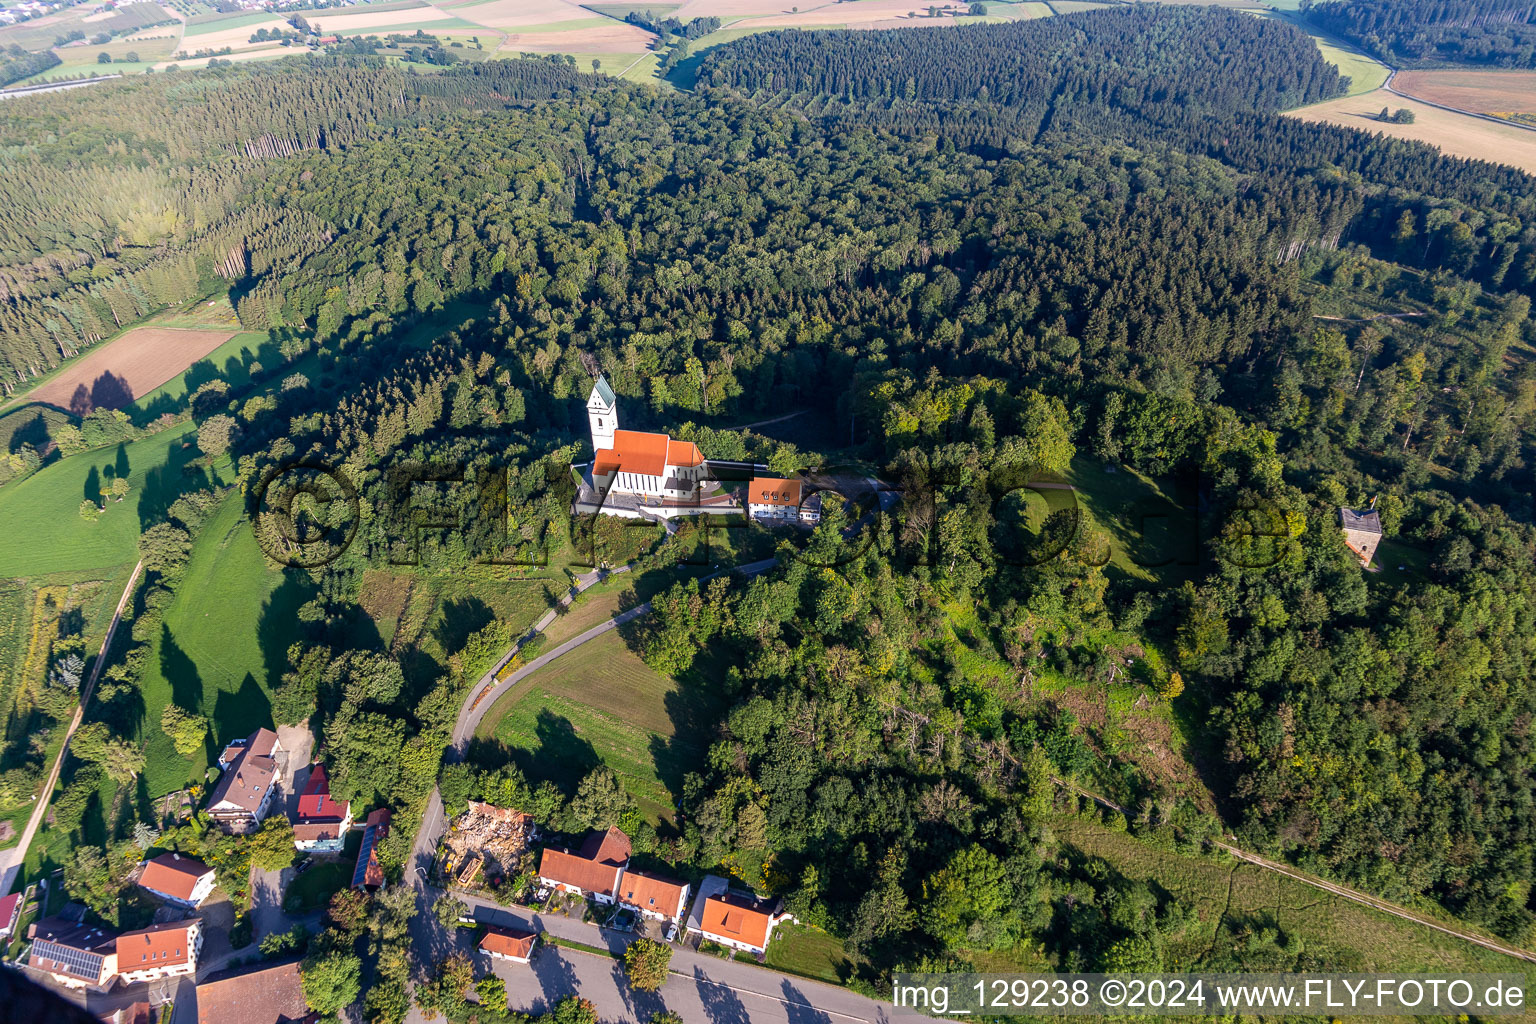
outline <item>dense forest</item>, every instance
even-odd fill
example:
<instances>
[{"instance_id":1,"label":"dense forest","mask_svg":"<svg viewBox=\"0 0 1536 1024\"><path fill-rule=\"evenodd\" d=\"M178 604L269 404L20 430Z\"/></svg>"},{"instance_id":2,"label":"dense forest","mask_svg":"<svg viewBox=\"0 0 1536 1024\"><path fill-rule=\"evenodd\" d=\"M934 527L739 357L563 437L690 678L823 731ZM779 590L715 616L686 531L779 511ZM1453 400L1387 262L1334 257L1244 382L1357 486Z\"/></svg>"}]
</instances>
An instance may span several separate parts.
<instances>
[{"instance_id":1,"label":"dense forest","mask_svg":"<svg viewBox=\"0 0 1536 1024\"><path fill-rule=\"evenodd\" d=\"M0 86L6 86L45 71L61 63L60 58L50 50L39 53L32 53L12 44L9 48L0 51Z\"/></svg>"},{"instance_id":2,"label":"dense forest","mask_svg":"<svg viewBox=\"0 0 1536 1024\"><path fill-rule=\"evenodd\" d=\"M878 968L958 964L1033 948L1053 966L1149 970L1177 964L1296 970L1339 961L1235 921L1190 954L1188 905L1060 851L1050 832L1058 777L1094 778L1096 755L1066 703L1033 692L1031 679L1095 694L1133 661L1147 692L1200 722L1201 778L1241 841L1396 899L1430 898L1517 941L1536 941L1529 883L1536 849L1536 537L1529 485L1536 403L1530 299L1536 292L1536 180L1513 170L1443 157L1428 147L1277 118L1279 108L1339 92L1341 80L1294 28L1227 12L1137 8L997 27L761 34L713 49L694 95L634 89L550 61L490 62L420 76L366 60L318 59L146 79L18 101L0 122L0 199L22 214L0 222L0 343L10 388L149 311L227 291L247 329L269 329L307 373L272 395L202 391L192 414L219 427L252 504L267 471L300 456L344 468L368 511L346 560L318 570L274 714L283 722L317 714L338 792L420 809L462 693L466 667L399 665L355 627L360 570L391 556L399 471L431 460L478 472L506 466L514 527L430 538L421 556L459 567L550 529L567 501L592 376L606 373L634 425L669 429L726 458L757 442L713 427L812 406L865 426L824 442L896 482L907 500L870 521L870 546L846 555L835 509L802 558L748 584L671 590L633 643L665 673L722 658L726 709L697 727L709 753L678 785L679 827L638 835L636 848L682 870L743 869ZM1069 468L1074 457L1195 480L1205 553L1186 582L1154 587L1080 556L1072 517L1050 518L1040 532L1066 541L1033 559L1008 482ZM527 804L561 828L623 820L624 806L593 808L488 759L444 778L444 791ZM1151 840L1197 848L1218 822L1133 765L1119 765L1116 794ZM1363 576L1339 537L1336 508L1378 495L1387 533L1423 562L1411 585ZM192 500L145 540L153 587L169 592L206 509ZM479 497L445 492L435 500L469 520ZM382 852L393 871L411 840L403 826ZM1253 537L1253 513L1266 508L1283 528ZM1410 310L1417 319L1318 316ZM131 664L108 678L131 689Z\"/></svg>"},{"instance_id":3,"label":"dense forest","mask_svg":"<svg viewBox=\"0 0 1536 1024\"><path fill-rule=\"evenodd\" d=\"M1311 22L1350 41L1389 64L1431 66L1450 63L1516 68L1536 68L1536 5L1524 0L1324 0L1301 5L1305 16Z\"/></svg>"}]
</instances>

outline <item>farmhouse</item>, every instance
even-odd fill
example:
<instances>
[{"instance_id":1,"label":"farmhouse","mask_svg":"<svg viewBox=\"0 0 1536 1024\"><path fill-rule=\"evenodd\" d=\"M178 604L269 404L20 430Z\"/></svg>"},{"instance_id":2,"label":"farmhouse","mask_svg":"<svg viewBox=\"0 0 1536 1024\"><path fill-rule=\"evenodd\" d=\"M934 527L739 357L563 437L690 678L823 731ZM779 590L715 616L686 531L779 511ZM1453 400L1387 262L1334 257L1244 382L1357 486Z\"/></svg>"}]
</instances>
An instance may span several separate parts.
<instances>
[{"instance_id":1,"label":"farmhouse","mask_svg":"<svg viewBox=\"0 0 1536 1024\"><path fill-rule=\"evenodd\" d=\"M314 1024L320 1015L309 1010L305 1001L297 960L273 965L267 964L241 973L227 974L198 985L196 990L197 1024Z\"/></svg>"},{"instance_id":2,"label":"farmhouse","mask_svg":"<svg viewBox=\"0 0 1536 1024\"><path fill-rule=\"evenodd\" d=\"M174 853L168 853L155 858L146 863L138 882L139 887L166 901L189 907L197 907L212 892L215 882L215 871L199 860Z\"/></svg>"},{"instance_id":3,"label":"farmhouse","mask_svg":"<svg viewBox=\"0 0 1536 1024\"><path fill-rule=\"evenodd\" d=\"M116 941L117 967L125 983L149 982L177 976L195 974L197 957L203 945L202 920L195 918L189 920L158 925L119 936Z\"/></svg>"},{"instance_id":4,"label":"farmhouse","mask_svg":"<svg viewBox=\"0 0 1536 1024\"><path fill-rule=\"evenodd\" d=\"M346 832L353 826L350 802L343 804L333 799L329 791L328 778L323 765L317 762L313 766L299 799L293 822L295 848L301 851L333 853L342 851Z\"/></svg>"},{"instance_id":5,"label":"farmhouse","mask_svg":"<svg viewBox=\"0 0 1536 1024\"><path fill-rule=\"evenodd\" d=\"M245 834L255 831L267 814L274 794L282 778L282 751L276 733L262 727L246 739L232 744L220 755L219 766L225 770L210 796L208 814L222 829L232 834Z\"/></svg>"},{"instance_id":6,"label":"farmhouse","mask_svg":"<svg viewBox=\"0 0 1536 1024\"><path fill-rule=\"evenodd\" d=\"M605 833L593 832L587 836L578 852L546 848L542 853L539 868L539 880L541 884L567 893L590 896L603 903L613 903L617 897L621 875L627 866L631 850L630 839L616 827L612 827Z\"/></svg>"},{"instance_id":7,"label":"farmhouse","mask_svg":"<svg viewBox=\"0 0 1536 1024\"><path fill-rule=\"evenodd\" d=\"M1340 512L1342 529L1346 543L1361 563L1362 567L1369 568L1383 535L1379 514L1374 509L1363 512L1341 507Z\"/></svg>"},{"instance_id":8,"label":"farmhouse","mask_svg":"<svg viewBox=\"0 0 1536 1024\"><path fill-rule=\"evenodd\" d=\"M24 899L24 893L13 893L0 900L0 939L7 939L11 937L18 922Z\"/></svg>"},{"instance_id":9,"label":"farmhouse","mask_svg":"<svg viewBox=\"0 0 1536 1024\"><path fill-rule=\"evenodd\" d=\"M521 929L490 925L479 944L478 950L495 959L502 959L526 965L530 962L533 949L538 933Z\"/></svg>"},{"instance_id":10,"label":"farmhouse","mask_svg":"<svg viewBox=\"0 0 1536 1024\"><path fill-rule=\"evenodd\" d=\"M664 921L676 921L682 917L690 889L688 884L625 869L622 875L618 890L618 901L620 905L635 909L645 916Z\"/></svg>"},{"instance_id":11,"label":"farmhouse","mask_svg":"<svg viewBox=\"0 0 1536 1024\"><path fill-rule=\"evenodd\" d=\"M61 918L47 918L32 924L27 933L32 942L27 966L48 975L66 988L102 991L111 986L117 974L116 935L101 928Z\"/></svg>"}]
</instances>

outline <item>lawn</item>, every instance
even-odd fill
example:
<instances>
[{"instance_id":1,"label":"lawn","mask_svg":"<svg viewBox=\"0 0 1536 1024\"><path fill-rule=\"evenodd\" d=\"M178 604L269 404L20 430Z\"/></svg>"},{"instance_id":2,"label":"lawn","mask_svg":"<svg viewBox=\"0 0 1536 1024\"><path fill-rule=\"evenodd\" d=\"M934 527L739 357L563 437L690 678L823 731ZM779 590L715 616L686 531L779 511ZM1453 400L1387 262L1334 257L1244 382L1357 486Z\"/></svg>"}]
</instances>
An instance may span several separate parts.
<instances>
[{"instance_id":1,"label":"lawn","mask_svg":"<svg viewBox=\"0 0 1536 1024\"><path fill-rule=\"evenodd\" d=\"M630 651L617 629L575 650L520 683L499 698L477 730L477 738L503 744L532 781L549 779L569 792L599 763L611 766L651 820L671 819L683 775L698 764L708 743L704 727L715 718L721 697L716 687L723 667L699 662L680 681L661 676Z\"/></svg>"},{"instance_id":2,"label":"lawn","mask_svg":"<svg viewBox=\"0 0 1536 1024\"><path fill-rule=\"evenodd\" d=\"M1304 942L1308 951L1338 971L1416 973L1524 972L1530 966L1418 925L1326 893L1256 866L1183 853L1147 843L1086 818L1062 817L1052 823L1058 837L1064 843L1103 859L1130 879L1149 879L1198 908L1200 924L1184 942L1191 956L1202 954L1210 945L1222 918L1265 919ZM1170 949L1176 959L1182 950Z\"/></svg>"},{"instance_id":3,"label":"lawn","mask_svg":"<svg viewBox=\"0 0 1536 1024\"><path fill-rule=\"evenodd\" d=\"M343 861L322 861L291 880L283 897L283 910L290 914L301 914L322 908L328 904L333 894L348 886L354 866Z\"/></svg>"},{"instance_id":4,"label":"lawn","mask_svg":"<svg viewBox=\"0 0 1536 1024\"><path fill-rule=\"evenodd\" d=\"M1091 554L1107 540L1111 566L1130 577L1172 584L1194 572L1199 557L1198 528L1192 493L1182 498L1173 480L1155 480L1126 466L1107 465L1088 456L1075 457L1066 478L1085 517L1078 545L1086 544ZM1046 494L1051 510L1072 504L1061 494Z\"/></svg>"},{"instance_id":5,"label":"lawn","mask_svg":"<svg viewBox=\"0 0 1536 1024\"><path fill-rule=\"evenodd\" d=\"M274 570L267 565L244 514L242 496L231 492L197 537L183 580L166 612L160 633L153 640L142 683L145 711L140 735L146 751L145 779L151 799L175 790L202 774L216 748L261 726L273 726L268 698L287 667L286 652L298 607L309 599L313 585L301 570ZM206 749L190 758L181 756L158 726L163 709L171 702L208 717L213 727Z\"/></svg>"},{"instance_id":6,"label":"lawn","mask_svg":"<svg viewBox=\"0 0 1536 1024\"><path fill-rule=\"evenodd\" d=\"M137 441L66 458L0 490L0 518L11 536L25 536L28 543L0 545L0 578L131 565L137 558L137 542L142 522L155 520L179 495L208 485L207 471L191 465L200 455L191 443L192 424L183 424ZM83 499L98 492L110 476L126 474L131 488L127 499L120 503L108 501L106 511L93 523L78 514Z\"/></svg>"},{"instance_id":7,"label":"lawn","mask_svg":"<svg viewBox=\"0 0 1536 1024\"><path fill-rule=\"evenodd\" d=\"M842 941L825 932L795 923L786 923L776 928L766 954L766 965L786 972L842 985L853 972L853 963L846 955Z\"/></svg>"}]
</instances>

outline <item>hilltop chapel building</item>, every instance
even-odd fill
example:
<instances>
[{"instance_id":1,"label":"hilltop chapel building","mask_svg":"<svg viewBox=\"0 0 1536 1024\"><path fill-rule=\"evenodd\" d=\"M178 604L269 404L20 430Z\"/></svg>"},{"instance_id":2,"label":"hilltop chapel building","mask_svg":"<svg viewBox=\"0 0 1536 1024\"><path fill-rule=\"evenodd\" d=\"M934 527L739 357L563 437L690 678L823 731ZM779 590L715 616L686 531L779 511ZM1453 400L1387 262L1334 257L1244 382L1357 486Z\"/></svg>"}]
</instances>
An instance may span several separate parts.
<instances>
[{"instance_id":1,"label":"hilltop chapel building","mask_svg":"<svg viewBox=\"0 0 1536 1024\"><path fill-rule=\"evenodd\" d=\"M705 459L695 443L671 438L668 434L621 429L617 397L604 377L599 376L586 403L594 455L576 504L577 511L594 511L622 517L663 519L686 515L747 513L755 519L813 524L820 520L821 496L801 481L764 476L769 467L758 463ZM746 501L729 489L733 485L744 490Z\"/></svg>"}]
</instances>

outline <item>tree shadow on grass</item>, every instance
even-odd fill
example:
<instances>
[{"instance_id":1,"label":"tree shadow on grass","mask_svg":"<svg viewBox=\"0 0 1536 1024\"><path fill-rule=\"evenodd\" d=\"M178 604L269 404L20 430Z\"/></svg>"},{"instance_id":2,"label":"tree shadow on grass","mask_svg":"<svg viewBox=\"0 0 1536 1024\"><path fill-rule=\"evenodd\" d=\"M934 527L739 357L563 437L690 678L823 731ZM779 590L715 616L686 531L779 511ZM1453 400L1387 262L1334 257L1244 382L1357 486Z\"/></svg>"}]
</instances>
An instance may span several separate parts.
<instances>
[{"instance_id":1,"label":"tree shadow on grass","mask_svg":"<svg viewBox=\"0 0 1536 1024\"><path fill-rule=\"evenodd\" d=\"M603 762L592 744L578 734L570 720L547 709L541 709L537 716L535 726L536 748L511 745L498 739L476 738L467 746L466 761L482 768L495 768L509 762L513 763L532 784L549 780L568 796L574 795L581 780Z\"/></svg>"},{"instance_id":2,"label":"tree shadow on grass","mask_svg":"<svg viewBox=\"0 0 1536 1024\"><path fill-rule=\"evenodd\" d=\"M733 700L733 693L725 683L731 663L731 653L716 646L700 652L688 669L675 678L677 687L665 696L665 708L673 727L671 737L652 737L650 748L657 775L677 803L682 801L684 779L688 772L702 772L709 746L718 736L723 715Z\"/></svg>"},{"instance_id":3,"label":"tree shadow on grass","mask_svg":"<svg viewBox=\"0 0 1536 1024\"><path fill-rule=\"evenodd\" d=\"M479 598L471 597L446 601L441 607L441 619L433 629L433 636L446 656L461 651L470 636L494 622L496 617L494 611Z\"/></svg>"},{"instance_id":4,"label":"tree shadow on grass","mask_svg":"<svg viewBox=\"0 0 1536 1024\"><path fill-rule=\"evenodd\" d=\"M201 456L193 444L183 442L172 442L165 463L148 471L140 493L137 511L140 524L148 525L162 520L173 503L183 495L199 490L213 488L213 482L205 468L194 464Z\"/></svg>"},{"instance_id":5,"label":"tree shadow on grass","mask_svg":"<svg viewBox=\"0 0 1536 1024\"><path fill-rule=\"evenodd\" d=\"M302 640L307 629L299 622L298 615L300 608L314 597L315 586L306 573L285 569L282 582L269 594L260 611L256 627L258 645L261 652L267 691L274 690L281 682L283 674L289 670L288 648L294 643Z\"/></svg>"},{"instance_id":6,"label":"tree shadow on grass","mask_svg":"<svg viewBox=\"0 0 1536 1024\"><path fill-rule=\"evenodd\" d=\"M233 739L247 737L258 728L275 728L268 697L251 674L246 672L238 691L220 691L215 701L213 713L213 728L223 744Z\"/></svg>"},{"instance_id":7,"label":"tree shadow on grass","mask_svg":"<svg viewBox=\"0 0 1536 1024\"><path fill-rule=\"evenodd\" d=\"M8 443L8 452L15 453L25 445L30 445L39 451L51 441L48 422L41 413L35 413L31 418L13 430Z\"/></svg>"},{"instance_id":8,"label":"tree shadow on grass","mask_svg":"<svg viewBox=\"0 0 1536 1024\"><path fill-rule=\"evenodd\" d=\"M201 714L204 697L204 685L194 662L177 644L168 626L162 624L160 651L160 669L163 676L171 685L173 704L193 714Z\"/></svg>"}]
</instances>

